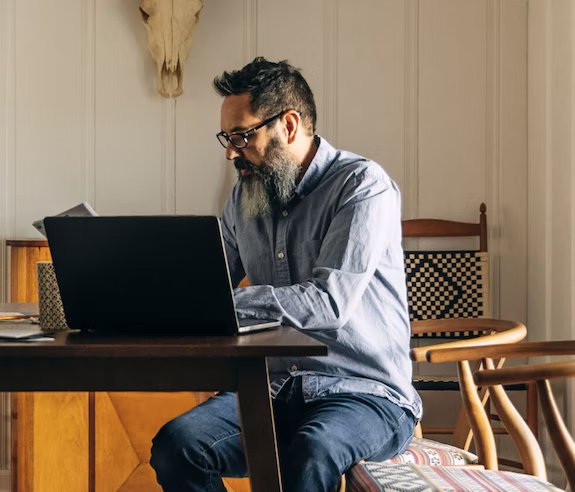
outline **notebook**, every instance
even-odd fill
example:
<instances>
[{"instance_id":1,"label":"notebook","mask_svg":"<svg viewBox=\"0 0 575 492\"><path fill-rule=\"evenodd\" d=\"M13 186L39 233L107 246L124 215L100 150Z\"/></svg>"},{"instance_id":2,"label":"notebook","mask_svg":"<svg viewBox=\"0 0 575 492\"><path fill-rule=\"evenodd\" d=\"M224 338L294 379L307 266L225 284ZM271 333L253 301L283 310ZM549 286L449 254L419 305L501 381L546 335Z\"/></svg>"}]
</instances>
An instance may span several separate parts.
<instances>
[{"instance_id":1,"label":"notebook","mask_svg":"<svg viewBox=\"0 0 575 492\"><path fill-rule=\"evenodd\" d=\"M70 328L97 333L232 335L279 326L279 322L274 320L255 320L238 322L219 219L214 216L149 216L81 217L45 217L44 223L67 321Z\"/></svg>"}]
</instances>

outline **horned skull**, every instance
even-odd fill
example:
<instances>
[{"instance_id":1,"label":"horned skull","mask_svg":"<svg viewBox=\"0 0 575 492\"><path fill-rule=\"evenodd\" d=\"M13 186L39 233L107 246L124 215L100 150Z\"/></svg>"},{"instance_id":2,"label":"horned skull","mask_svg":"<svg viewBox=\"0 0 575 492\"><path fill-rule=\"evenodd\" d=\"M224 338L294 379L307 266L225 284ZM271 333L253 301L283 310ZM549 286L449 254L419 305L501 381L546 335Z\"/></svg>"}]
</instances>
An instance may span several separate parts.
<instances>
[{"instance_id":1,"label":"horned skull","mask_svg":"<svg viewBox=\"0 0 575 492\"><path fill-rule=\"evenodd\" d=\"M203 5L203 0L140 0L140 11L148 33L148 44L149 50L156 64L159 81L159 93L165 97L176 97L182 94L183 68L192 47L192 33L198 21L198 17Z\"/></svg>"}]
</instances>

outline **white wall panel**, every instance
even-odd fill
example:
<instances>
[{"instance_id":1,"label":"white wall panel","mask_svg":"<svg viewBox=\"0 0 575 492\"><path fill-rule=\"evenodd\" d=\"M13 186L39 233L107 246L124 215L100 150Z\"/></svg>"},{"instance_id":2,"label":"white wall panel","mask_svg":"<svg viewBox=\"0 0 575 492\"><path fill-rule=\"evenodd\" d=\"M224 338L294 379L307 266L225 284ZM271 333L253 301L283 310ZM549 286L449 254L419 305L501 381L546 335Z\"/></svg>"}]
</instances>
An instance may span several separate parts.
<instances>
[{"instance_id":1,"label":"white wall panel","mask_svg":"<svg viewBox=\"0 0 575 492\"><path fill-rule=\"evenodd\" d=\"M575 335L575 59L575 4L568 0L531 0L529 4L529 70L528 74L529 140L528 193L529 198L528 275L528 320L531 340L552 340L573 339ZM554 388L557 392L560 411L566 416L566 421L571 430L575 425L575 414L573 407L574 386L572 382L559 382ZM548 441L542 440L547 446L549 459L550 479L561 486L563 474Z\"/></svg>"},{"instance_id":2,"label":"white wall panel","mask_svg":"<svg viewBox=\"0 0 575 492\"><path fill-rule=\"evenodd\" d=\"M474 219L478 214L479 203L485 200L486 160L485 152L486 110L486 2L482 0L427 0L420 3L419 32L419 203L418 216L447 217L464 220Z\"/></svg>"},{"instance_id":3,"label":"white wall panel","mask_svg":"<svg viewBox=\"0 0 575 492\"><path fill-rule=\"evenodd\" d=\"M253 52L252 40L248 28L255 28L257 18L255 9L248 9L250 2L205 2L195 34L195 40L187 66L184 84L184 94L176 100L176 159L177 213L219 214L235 180L235 168L225 158L225 151L214 137L220 130L220 110L221 100L212 87L213 78L226 70L239 68L250 59Z\"/></svg>"},{"instance_id":4,"label":"white wall panel","mask_svg":"<svg viewBox=\"0 0 575 492\"><path fill-rule=\"evenodd\" d=\"M325 9L336 8L328 2L303 0L294 0L287 2L280 0L266 0L258 2L257 25L257 54L275 60L281 60L286 59L295 66L301 68L305 77L314 93L318 111L318 132L329 139L334 136L325 134L326 124L324 118L328 112L326 110L325 87L331 85L334 80L327 80L333 73L328 63L324 56L326 48L326 40L332 40L331 33L327 31L330 27L336 29L334 25L328 26L324 21Z\"/></svg>"},{"instance_id":5,"label":"white wall panel","mask_svg":"<svg viewBox=\"0 0 575 492\"><path fill-rule=\"evenodd\" d=\"M497 70L500 102L494 106L498 109L498 114L492 115L499 121L497 143L492 148L494 162L487 168L492 175L488 183L487 199L496 206L491 208L489 219L495 227L491 228L493 267L499 269L495 277L500 279L493 294L495 311L507 318L527 322L527 206L528 199L527 186L528 164L527 139L527 0L505 0L496 6L500 10L500 57L495 57L501 68ZM486 132L494 125L488 123Z\"/></svg>"},{"instance_id":6,"label":"white wall panel","mask_svg":"<svg viewBox=\"0 0 575 492\"><path fill-rule=\"evenodd\" d=\"M0 128L0 261L0 300L5 301L6 297L8 277L8 263L6 255L6 247L3 240L14 233L14 187L13 183L14 173L14 120L15 116L14 83L14 0L8 0L0 3L0 68Z\"/></svg>"},{"instance_id":7,"label":"white wall panel","mask_svg":"<svg viewBox=\"0 0 575 492\"><path fill-rule=\"evenodd\" d=\"M102 214L151 214L160 213L162 209L162 171L163 145L173 145L172 140L166 133L169 101L162 99L156 92L155 66L147 50L147 36L136 3L113 0L98 0L96 4L95 113L95 207Z\"/></svg>"},{"instance_id":8,"label":"white wall panel","mask_svg":"<svg viewBox=\"0 0 575 492\"><path fill-rule=\"evenodd\" d=\"M31 221L64 208L80 199L81 186L82 140L81 120L82 102L81 96L82 68L81 34L82 24L82 3L75 0L61 0L55 9L52 2L31 0L24 2L14 2L15 12L14 44L15 54L14 74L15 78L15 150L14 203L15 235L30 236L32 231Z\"/></svg>"},{"instance_id":9,"label":"white wall panel","mask_svg":"<svg viewBox=\"0 0 575 492\"><path fill-rule=\"evenodd\" d=\"M372 0L353 3L339 1L339 28L338 89L337 105L338 111L338 144L342 147L371 158L381 164L402 189L405 203L407 185L404 164L405 123L404 104L407 90L405 68L409 62L406 58L405 42L406 2Z\"/></svg>"}]
</instances>

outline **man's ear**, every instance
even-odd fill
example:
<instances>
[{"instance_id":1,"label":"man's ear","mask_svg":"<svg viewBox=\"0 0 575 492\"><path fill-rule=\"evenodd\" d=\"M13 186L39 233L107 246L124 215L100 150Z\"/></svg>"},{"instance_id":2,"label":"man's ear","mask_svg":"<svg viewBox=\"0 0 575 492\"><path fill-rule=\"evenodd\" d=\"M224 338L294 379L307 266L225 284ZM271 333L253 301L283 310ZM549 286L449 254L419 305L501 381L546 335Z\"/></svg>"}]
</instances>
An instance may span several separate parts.
<instances>
[{"instance_id":1,"label":"man's ear","mask_svg":"<svg viewBox=\"0 0 575 492\"><path fill-rule=\"evenodd\" d=\"M301 118L298 112L291 110L284 114L283 118L285 122L285 127L287 135L287 143L290 144L294 141L301 123Z\"/></svg>"}]
</instances>

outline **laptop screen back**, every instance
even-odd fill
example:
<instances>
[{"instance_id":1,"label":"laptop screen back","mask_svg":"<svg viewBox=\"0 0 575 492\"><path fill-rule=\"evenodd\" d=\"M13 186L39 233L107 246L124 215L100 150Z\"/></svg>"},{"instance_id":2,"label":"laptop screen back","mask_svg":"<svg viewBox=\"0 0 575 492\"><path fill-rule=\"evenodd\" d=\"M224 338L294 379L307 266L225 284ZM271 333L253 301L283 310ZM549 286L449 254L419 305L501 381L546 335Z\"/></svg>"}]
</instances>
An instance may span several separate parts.
<instances>
[{"instance_id":1,"label":"laptop screen back","mask_svg":"<svg viewBox=\"0 0 575 492\"><path fill-rule=\"evenodd\" d=\"M44 220L67 321L71 328L106 332L208 334L233 334L238 331L233 298L218 218L211 216L126 216L122 217L49 217Z\"/></svg>"}]
</instances>

